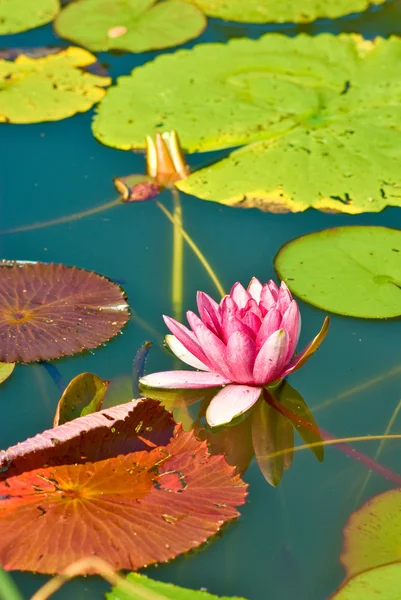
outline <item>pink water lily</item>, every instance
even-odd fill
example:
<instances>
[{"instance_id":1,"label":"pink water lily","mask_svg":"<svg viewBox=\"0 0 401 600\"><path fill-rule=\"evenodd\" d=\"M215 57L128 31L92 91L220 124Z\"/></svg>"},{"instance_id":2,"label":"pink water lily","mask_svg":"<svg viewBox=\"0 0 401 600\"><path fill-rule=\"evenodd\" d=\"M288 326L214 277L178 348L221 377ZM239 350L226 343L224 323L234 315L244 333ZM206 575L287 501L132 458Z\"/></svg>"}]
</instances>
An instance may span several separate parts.
<instances>
[{"instance_id":1,"label":"pink water lily","mask_svg":"<svg viewBox=\"0 0 401 600\"><path fill-rule=\"evenodd\" d=\"M254 277L246 290L238 281L233 287L229 295L224 297L219 304L202 291L197 293L197 303L200 317L188 310L187 317L190 329L166 315L164 320L172 335L166 335L166 343L175 355L198 371L171 371L155 373L142 378L139 383L144 387L167 389L195 389L221 387L208 406L205 419L212 427L226 424L252 407L258 400L264 387L273 385L301 367L317 349L327 333L329 320L327 316L319 333L300 354L295 355L301 324L299 309L286 284L282 282L279 289L272 280L263 285Z\"/></svg>"}]
</instances>

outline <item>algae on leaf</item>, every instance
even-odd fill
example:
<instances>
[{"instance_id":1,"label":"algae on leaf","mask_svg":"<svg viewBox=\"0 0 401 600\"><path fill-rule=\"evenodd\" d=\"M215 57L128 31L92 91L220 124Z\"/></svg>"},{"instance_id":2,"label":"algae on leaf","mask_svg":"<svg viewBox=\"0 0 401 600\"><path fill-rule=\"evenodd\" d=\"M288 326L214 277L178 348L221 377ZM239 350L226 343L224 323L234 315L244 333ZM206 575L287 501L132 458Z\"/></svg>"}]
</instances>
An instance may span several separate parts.
<instances>
[{"instance_id":1,"label":"algae on leaf","mask_svg":"<svg viewBox=\"0 0 401 600\"><path fill-rule=\"evenodd\" d=\"M107 77L100 77L84 71L83 68L96 62L96 57L81 48L69 47L56 54L50 54L44 57L35 59L22 54L14 62L0 59L0 122L29 123L60 120L71 116L78 112L84 112L88 110L106 94L103 88L111 84L111 79Z\"/></svg>"},{"instance_id":2,"label":"algae on leaf","mask_svg":"<svg viewBox=\"0 0 401 600\"><path fill-rule=\"evenodd\" d=\"M136 590L150 593L149 598L153 597L152 592L156 594L158 598L168 600L245 600L244 598L232 597L222 597L211 594L205 591L201 591L178 587L172 584L156 581L144 575L132 572L127 575L127 582L132 584ZM127 591L122 591L117 585L106 596L107 600L136 600L140 597L134 593L127 593Z\"/></svg>"},{"instance_id":3,"label":"algae on leaf","mask_svg":"<svg viewBox=\"0 0 401 600\"><path fill-rule=\"evenodd\" d=\"M183 148L190 152L206 151L242 146L228 157L194 173L176 184L179 189L199 197L232 206L255 207L272 211L302 211L312 207L322 210L355 213L381 210L388 205L401 205L401 80L399 76L401 39L367 41L358 36L322 34L313 38L302 34L293 39L277 34L270 34L256 41L245 39L231 41L227 44L206 44L160 57L119 80L100 105L93 124L94 135L103 143L123 149L144 147L145 136L171 129L179 131Z\"/></svg>"},{"instance_id":4,"label":"algae on leaf","mask_svg":"<svg viewBox=\"0 0 401 600\"><path fill-rule=\"evenodd\" d=\"M233 21L258 23L273 22L309 22L321 17L336 18L352 13L364 11L370 6L382 4L387 0L278 0L224 0L187 0L202 10L209 16Z\"/></svg>"},{"instance_id":5,"label":"algae on leaf","mask_svg":"<svg viewBox=\"0 0 401 600\"><path fill-rule=\"evenodd\" d=\"M56 16L60 9L59 0L1 0L0 5L0 35L17 33L46 24Z\"/></svg>"},{"instance_id":6,"label":"algae on leaf","mask_svg":"<svg viewBox=\"0 0 401 600\"><path fill-rule=\"evenodd\" d=\"M63 9L55 23L55 27L57 34L93 51L105 51L113 49L125 50L138 53L178 45L198 36L206 26L206 19L201 11L193 5L177 0L168 0L158 3L154 0L77 0Z\"/></svg>"}]
</instances>

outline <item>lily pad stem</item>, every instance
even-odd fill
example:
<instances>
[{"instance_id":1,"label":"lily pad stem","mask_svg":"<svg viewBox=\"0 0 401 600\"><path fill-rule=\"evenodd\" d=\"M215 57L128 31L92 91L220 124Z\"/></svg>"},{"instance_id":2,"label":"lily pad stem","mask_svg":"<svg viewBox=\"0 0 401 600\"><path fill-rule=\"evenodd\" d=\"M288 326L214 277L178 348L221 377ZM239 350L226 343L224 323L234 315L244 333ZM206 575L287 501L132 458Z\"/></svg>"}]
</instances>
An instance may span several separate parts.
<instances>
[{"instance_id":1,"label":"lily pad stem","mask_svg":"<svg viewBox=\"0 0 401 600\"><path fill-rule=\"evenodd\" d=\"M23 596L20 593L13 580L4 570L0 569L0 600L23 600Z\"/></svg>"},{"instance_id":2,"label":"lily pad stem","mask_svg":"<svg viewBox=\"0 0 401 600\"><path fill-rule=\"evenodd\" d=\"M172 274L172 307L174 318L181 323L183 315L183 274L184 252L184 241L182 233L183 229L182 211L182 207L178 190L172 186L171 191L173 202L173 251Z\"/></svg>"}]
</instances>

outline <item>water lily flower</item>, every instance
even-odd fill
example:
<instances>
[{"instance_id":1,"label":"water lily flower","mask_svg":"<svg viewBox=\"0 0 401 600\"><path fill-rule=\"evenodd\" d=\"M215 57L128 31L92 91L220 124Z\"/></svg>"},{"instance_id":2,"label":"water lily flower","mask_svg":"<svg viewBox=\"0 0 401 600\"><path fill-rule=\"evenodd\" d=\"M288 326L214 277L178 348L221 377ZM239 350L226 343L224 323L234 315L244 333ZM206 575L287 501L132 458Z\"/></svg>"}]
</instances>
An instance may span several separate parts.
<instances>
[{"instance_id":1,"label":"water lily flower","mask_svg":"<svg viewBox=\"0 0 401 600\"><path fill-rule=\"evenodd\" d=\"M329 320L327 316L320 332L300 354L294 354L300 333L301 322L299 309L286 284L282 281L280 289L272 280L263 285L254 277L246 290L238 281L233 287L229 295L225 296L219 304L203 292L198 292L197 302L200 318L191 311L186 312L190 329L166 315L164 320L172 335L166 335L166 343L177 357L198 371L170 371L151 374L140 379L141 386L150 388L169 389L203 389L221 387L207 408L206 419L210 426L221 426L249 410L258 400L264 387L273 386L303 365L317 349L327 334Z\"/></svg>"},{"instance_id":2,"label":"water lily flower","mask_svg":"<svg viewBox=\"0 0 401 600\"><path fill-rule=\"evenodd\" d=\"M155 139L149 136L146 137L146 154L147 176L133 175L126 177L119 177L114 179L114 183L121 196L122 202L144 201L153 199L166 187L172 187L176 181L187 178L189 174L189 167L186 162L177 132L174 129L170 132L156 133Z\"/></svg>"}]
</instances>

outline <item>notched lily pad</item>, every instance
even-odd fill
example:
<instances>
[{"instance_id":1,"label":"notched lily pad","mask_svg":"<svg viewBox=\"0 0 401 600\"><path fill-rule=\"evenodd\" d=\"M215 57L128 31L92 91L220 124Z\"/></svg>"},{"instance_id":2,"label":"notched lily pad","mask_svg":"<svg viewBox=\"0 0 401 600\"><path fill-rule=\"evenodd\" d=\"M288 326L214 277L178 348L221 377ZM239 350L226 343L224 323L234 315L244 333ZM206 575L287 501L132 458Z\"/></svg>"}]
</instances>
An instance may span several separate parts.
<instances>
[{"instance_id":1,"label":"notched lily pad","mask_svg":"<svg viewBox=\"0 0 401 600\"><path fill-rule=\"evenodd\" d=\"M168 0L161 2L153 0L79 0L70 4L62 10L55 23L55 28L58 35L84 46L93 51L124 50L137 53L179 45L199 35L206 26L206 20L202 12L194 6L179 0Z\"/></svg>"},{"instance_id":2,"label":"notched lily pad","mask_svg":"<svg viewBox=\"0 0 401 600\"><path fill-rule=\"evenodd\" d=\"M108 388L110 381L104 380L93 374L84 372L72 379L64 391L57 407L53 425L56 427L76 418L84 416L101 410L104 398Z\"/></svg>"},{"instance_id":3,"label":"notched lily pad","mask_svg":"<svg viewBox=\"0 0 401 600\"><path fill-rule=\"evenodd\" d=\"M297 238L284 245L277 254L274 262L279 277L286 282L291 291L303 300L327 311L362 318L387 318L401 315L401 231L384 227L370 226L344 226L320 231Z\"/></svg>"},{"instance_id":4,"label":"notched lily pad","mask_svg":"<svg viewBox=\"0 0 401 600\"><path fill-rule=\"evenodd\" d=\"M152 592L164 600L245 600L244 598L232 597L222 597L214 595L204 591L200 591L179 587L172 584L156 581L141 574L135 573L128 573L126 580L138 587L138 591L150 592L150 597L152 597ZM106 594L107 600L137 600L139 596L135 593L131 594L123 591L117 585L111 592Z\"/></svg>"},{"instance_id":5,"label":"notched lily pad","mask_svg":"<svg viewBox=\"0 0 401 600\"><path fill-rule=\"evenodd\" d=\"M309 22L321 17L336 18L355 12L362 12L370 6L382 4L387 0L324 0L280 0L239 0L202 0L186 0L198 7L210 16L233 21L258 23L275 22Z\"/></svg>"},{"instance_id":6,"label":"notched lily pad","mask_svg":"<svg viewBox=\"0 0 401 600\"><path fill-rule=\"evenodd\" d=\"M303 211L309 208L355 214L367 211L377 212L389 205L401 206L401 118L399 65L401 54L401 40L397 38L366 40L358 36L321 34L313 37L302 34L294 38L276 34L269 34L258 40L240 39L224 44L204 44L169 55L164 55L120 78L101 103L93 124L94 135L103 143L122 149L143 148L146 135L173 129L179 131L183 148L190 152L208 151L244 145L228 156L176 183L179 189L204 199L240 207L256 207L274 212Z\"/></svg>"},{"instance_id":7,"label":"notched lily pad","mask_svg":"<svg viewBox=\"0 0 401 600\"><path fill-rule=\"evenodd\" d=\"M96 57L81 48L70 47L57 53L50 53L40 58L32 58L23 54L19 55L14 62L7 60L0 60L0 122L25 123L60 120L71 116L78 112L84 112L88 110L105 95L104 88L111 83L111 79L87 73L83 69L96 62Z\"/></svg>"},{"instance_id":8,"label":"notched lily pad","mask_svg":"<svg viewBox=\"0 0 401 600\"><path fill-rule=\"evenodd\" d=\"M55 18L60 9L59 0L2 0L0 3L0 35L17 33L46 24Z\"/></svg>"},{"instance_id":9,"label":"notched lily pad","mask_svg":"<svg viewBox=\"0 0 401 600\"><path fill-rule=\"evenodd\" d=\"M245 502L246 486L227 464L222 456L210 456L206 443L197 441L192 432L186 433L172 421L171 415L153 400L141 400L76 419L39 435L0 454L0 465L4 465L0 483L0 564L7 570L26 570L44 573L57 573L73 562L83 557L94 555L104 559L116 569L138 569L149 564L166 561L201 544L217 532L224 523L239 516L236 507Z\"/></svg>"},{"instance_id":10,"label":"notched lily pad","mask_svg":"<svg viewBox=\"0 0 401 600\"><path fill-rule=\"evenodd\" d=\"M93 272L61 265L38 263L28 263L9 266L0 266L0 362L30 362L38 360L49 360L99 346L117 334L129 319L129 311L124 294L120 287L104 277Z\"/></svg>"}]
</instances>

